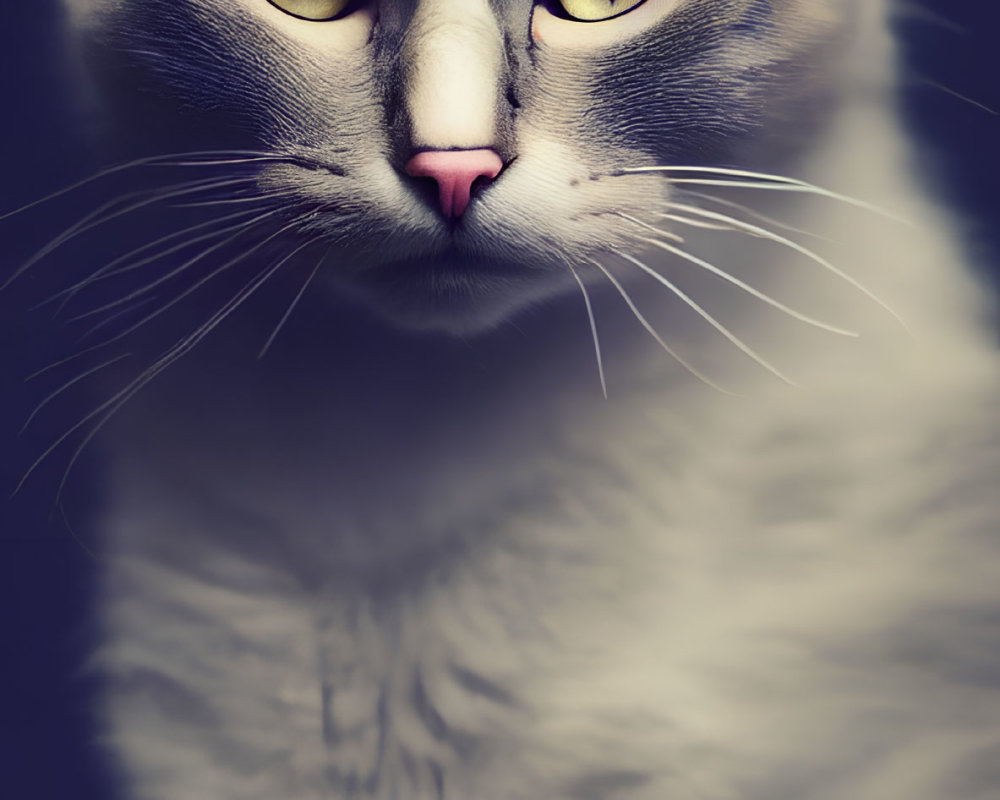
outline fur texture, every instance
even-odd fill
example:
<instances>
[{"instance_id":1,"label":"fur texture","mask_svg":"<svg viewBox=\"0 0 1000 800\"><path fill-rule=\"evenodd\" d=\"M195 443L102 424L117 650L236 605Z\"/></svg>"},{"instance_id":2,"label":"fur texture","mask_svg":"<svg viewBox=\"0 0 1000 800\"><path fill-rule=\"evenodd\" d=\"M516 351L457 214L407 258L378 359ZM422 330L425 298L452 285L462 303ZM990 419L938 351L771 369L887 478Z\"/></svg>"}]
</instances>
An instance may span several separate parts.
<instances>
[{"instance_id":1,"label":"fur texture","mask_svg":"<svg viewBox=\"0 0 1000 800\"><path fill-rule=\"evenodd\" d=\"M998 372L982 292L960 264L944 213L921 195L893 109L894 59L885 2L842 0L650 0L611 22L572 23L552 3L421 0L379 2L333 23L297 21L263 0L67 0L68 24L106 85L100 113L125 125L127 153L249 147L274 157L232 166L260 197L275 197L260 228L273 239L234 266L243 281L292 251L321 262L316 281L263 363L243 354L262 337L258 314L234 317L117 414L104 440L115 456L103 520L108 564L100 611L105 640L93 663L110 680L100 709L128 798L555 800L988 800L1000 785L1000 555L997 542ZM440 218L427 187L401 173L413 149L492 146L507 165L455 226ZM482 97L463 110L442 87L474 51ZM574 269L596 310L610 399L601 396ZM157 93L136 120L133 82ZM791 174L811 186L711 169ZM605 268L641 309L633 317ZM865 200L860 204L816 191L811 184ZM641 320L697 374L669 356Z\"/></svg>"}]
</instances>

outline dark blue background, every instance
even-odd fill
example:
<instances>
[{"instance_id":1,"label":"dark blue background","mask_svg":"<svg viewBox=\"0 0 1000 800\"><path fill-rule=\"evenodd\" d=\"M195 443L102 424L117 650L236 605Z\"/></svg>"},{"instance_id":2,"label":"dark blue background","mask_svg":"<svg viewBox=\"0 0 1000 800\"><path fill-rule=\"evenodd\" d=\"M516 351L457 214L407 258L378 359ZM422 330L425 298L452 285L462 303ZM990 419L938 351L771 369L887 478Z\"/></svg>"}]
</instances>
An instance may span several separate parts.
<instances>
[{"instance_id":1,"label":"dark blue background","mask_svg":"<svg viewBox=\"0 0 1000 800\"><path fill-rule=\"evenodd\" d=\"M19 800L108 800L113 797L109 770L94 746L90 702L93 686L80 669L94 639L86 612L99 564L69 530L58 512L49 513L56 474L43 475L11 501L5 499L31 457L44 449L45 436L12 438L11 432L38 399L37 391L22 384L23 377L45 360L57 337L36 315L23 314L24 299L17 288L0 295L0 616L0 792ZM996 282L1000 248L1000 117L951 93L955 92L1000 111L1000 59L997 55L998 10L993 0L925 0L921 5L949 22L939 25L926 16L912 16L900 27L907 43L912 81L904 102L913 125L927 144L921 156L938 188L960 214L971 258ZM54 0L4 1L0 19L0 213L37 195L39 188L53 188L94 168L80 141L80 121L70 112L65 78L71 67L55 34L57 5ZM45 240L44 232L30 236L40 217L28 215L0 222L0 281L26 254L21 242ZM68 509L86 509L92 462L77 470L66 499Z\"/></svg>"}]
</instances>

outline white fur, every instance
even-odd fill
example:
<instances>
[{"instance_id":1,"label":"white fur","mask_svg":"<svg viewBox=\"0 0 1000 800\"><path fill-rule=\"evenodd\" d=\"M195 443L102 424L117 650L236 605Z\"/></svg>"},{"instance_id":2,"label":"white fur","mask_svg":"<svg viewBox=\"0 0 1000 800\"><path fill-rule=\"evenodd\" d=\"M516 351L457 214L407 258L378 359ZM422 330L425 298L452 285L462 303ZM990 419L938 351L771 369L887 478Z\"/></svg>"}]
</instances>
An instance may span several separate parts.
<instances>
[{"instance_id":1,"label":"white fur","mask_svg":"<svg viewBox=\"0 0 1000 800\"><path fill-rule=\"evenodd\" d=\"M407 38L406 57L412 71L407 103L412 120L414 145L439 149L489 146L493 144L498 74L502 56L502 37L486 0L434 0L420 4Z\"/></svg>"}]
</instances>

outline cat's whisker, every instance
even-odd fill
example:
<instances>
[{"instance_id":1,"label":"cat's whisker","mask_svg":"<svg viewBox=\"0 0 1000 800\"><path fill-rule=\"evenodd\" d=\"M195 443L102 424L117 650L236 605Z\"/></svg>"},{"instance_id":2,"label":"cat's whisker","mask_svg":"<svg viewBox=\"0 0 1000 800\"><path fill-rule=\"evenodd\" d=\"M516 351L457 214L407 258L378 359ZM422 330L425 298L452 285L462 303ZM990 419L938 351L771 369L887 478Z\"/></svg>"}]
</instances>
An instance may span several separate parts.
<instances>
[{"instance_id":1,"label":"cat's whisker","mask_svg":"<svg viewBox=\"0 0 1000 800\"><path fill-rule=\"evenodd\" d=\"M169 154L145 157L103 169L88 177L10 211L0 214L0 222L25 212L40 205L57 199L104 178L145 166L156 166L160 165L177 166L186 165L181 161L169 161L173 159L190 159L198 156L217 157L229 155L238 156L242 155L256 157L262 160L287 161L293 159L291 155L264 151L216 150L218 151L204 150ZM193 166L208 166L226 162L198 161L186 162Z\"/></svg>"},{"instance_id":2,"label":"cat's whisker","mask_svg":"<svg viewBox=\"0 0 1000 800\"><path fill-rule=\"evenodd\" d=\"M204 260L207 256L233 242L258 223L277 214L277 210L272 209L236 226L232 226L221 232L217 232L196 238L201 240L236 230L234 234L216 242L179 266L159 276L149 283L123 297L72 317L69 321L75 321L89 317L117 307L145 294L186 271L196 264ZM120 274L155 260L160 256L150 258L108 274L108 276ZM183 248L177 246L174 250Z\"/></svg>"},{"instance_id":3,"label":"cat's whisker","mask_svg":"<svg viewBox=\"0 0 1000 800\"><path fill-rule=\"evenodd\" d=\"M567 267L578 285L582 294L589 322L592 337L600 382L604 398L607 399L608 395L599 335L590 298L584 282L571 264L567 263Z\"/></svg>"},{"instance_id":4,"label":"cat's whisker","mask_svg":"<svg viewBox=\"0 0 1000 800\"><path fill-rule=\"evenodd\" d=\"M827 191L803 180L777 174L733 168L683 165L677 166L656 165L622 168L620 172L629 174L654 172L711 174L745 178L784 184L790 184Z\"/></svg>"},{"instance_id":5,"label":"cat's whisker","mask_svg":"<svg viewBox=\"0 0 1000 800\"><path fill-rule=\"evenodd\" d=\"M159 299L159 295L153 295L153 296L145 298L133 304L110 315L92 326L79 337L78 343L82 343L107 326L112 324L120 318L152 303Z\"/></svg>"},{"instance_id":6,"label":"cat's whisker","mask_svg":"<svg viewBox=\"0 0 1000 800\"><path fill-rule=\"evenodd\" d=\"M168 190L149 195L145 192L134 192L109 202L87 215L48 243L14 271L0 286L1 291L24 273L67 242L88 231L143 208L170 198L204 190L215 189L247 182L254 178L245 178L221 180L214 178L170 186ZM115 207L125 200L146 194L143 200L101 216L105 212Z\"/></svg>"},{"instance_id":7,"label":"cat's whisker","mask_svg":"<svg viewBox=\"0 0 1000 800\"><path fill-rule=\"evenodd\" d=\"M709 262L675 246L659 239L642 237L641 240L665 250L711 273L737 287L758 300L801 322L833 334L854 338L858 338L858 333L829 324L796 310ZM655 233L660 233L659 229L627 214L614 212L619 216Z\"/></svg>"},{"instance_id":8,"label":"cat's whisker","mask_svg":"<svg viewBox=\"0 0 1000 800\"><path fill-rule=\"evenodd\" d=\"M221 205L234 205L258 202L295 196L296 192L290 190L279 192L242 197L226 198L206 201L172 204L173 208L194 208L211 207Z\"/></svg>"},{"instance_id":9,"label":"cat's whisker","mask_svg":"<svg viewBox=\"0 0 1000 800\"><path fill-rule=\"evenodd\" d=\"M942 92L947 95L972 106L993 116L1000 116L1000 111L992 107L981 101L977 100L935 80L925 77L921 77L912 82L929 87Z\"/></svg>"},{"instance_id":10,"label":"cat's whisker","mask_svg":"<svg viewBox=\"0 0 1000 800\"><path fill-rule=\"evenodd\" d=\"M695 166L648 166L644 167L623 168L621 172L627 174L655 172L712 175L748 179L750 183L738 181L706 184L710 185L735 185L752 188L764 188L796 190L815 194L871 211L898 221L904 224L910 223L877 206L861 199L839 193L803 180L776 174L731 168ZM703 183L699 180L670 178L671 183Z\"/></svg>"},{"instance_id":11,"label":"cat's whisker","mask_svg":"<svg viewBox=\"0 0 1000 800\"><path fill-rule=\"evenodd\" d=\"M188 167L217 166L240 165L254 163L269 163L277 161L286 162L295 159L290 155L262 155L252 157L234 158L215 160L181 160L154 162L149 166Z\"/></svg>"},{"instance_id":12,"label":"cat's whisker","mask_svg":"<svg viewBox=\"0 0 1000 800\"><path fill-rule=\"evenodd\" d=\"M647 265L633 256L616 248L612 248L612 252L635 265L670 290L673 294L707 322L726 339L752 360L785 383L792 386L798 385L756 352L721 323L712 316L693 299L677 286Z\"/></svg>"},{"instance_id":13,"label":"cat's whisker","mask_svg":"<svg viewBox=\"0 0 1000 800\"><path fill-rule=\"evenodd\" d=\"M943 31L964 36L970 33L969 29L944 15L936 12L920 3L909 0L900 0L896 5L894 12L899 18L935 26Z\"/></svg>"},{"instance_id":14,"label":"cat's whisker","mask_svg":"<svg viewBox=\"0 0 1000 800\"><path fill-rule=\"evenodd\" d=\"M95 417L100 417L86 434L69 459L56 492L56 502L58 502L74 465L86 447L121 407L145 386L170 366L189 352L248 299L287 262L300 252L318 241L318 237L308 241L297 247L274 264L260 272L217 312L193 332L179 341L122 390L89 413L50 445L29 468L14 489L14 494L18 493L32 473L61 444Z\"/></svg>"},{"instance_id":15,"label":"cat's whisker","mask_svg":"<svg viewBox=\"0 0 1000 800\"><path fill-rule=\"evenodd\" d=\"M258 359L262 359L266 354L294 311L298 304L329 255L331 249L329 247L320 259L316 264L295 296L275 328L268 338L258 354Z\"/></svg>"},{"instance_id":16,"label":"cat's whisker","mask_svg":"<svg viewBox=\"0 0 1000 800\"><path fill-rule=\"evenodd\" d=\"M686 243L683 236L673 231L658 231L658 234L664 238L672 241L677 244L682 245ZM634 221L634 219L621 212L615 211L608 211L603 213L626 218Z\"/></svg>"},{"instance_id":17,"label":"cat's whisker","mask_svg":"<svg viewBox=\"0 0 1000 800\"><path fill-rule=\"evenodd\" d=\"M763 223L789 232L812 237L826 241L830 241L826 237L791 225L761 213L746 205L738 203L728 199L718 197L709 193L690 189L680 189L685 195L697 198L740 211Z\"/></svg>"},{"instance_id":18,"label":"cat's whisker","mask_svg":"<svg viewBox=\"0 0 1000 800\"><path fill-rule=\"evenodd\" d=\"M90 376L132 355L125 353L95 366L66 382L38 403L36 407L27 418L19 431L19 436L23 434L37 416L47 405L73 386Z\"/></svg>"},{"instance_id":19,"label":"cat's whisker","mask_svg":"<svg viewBox=\"0 0 1000 800\"><path fill-rule=\"evenodd\" d=\"M100 556L89 547L77 533L71 523L64 505L61 501L54 504L58 510L63 524L71 537L87 556L96 562L100 560Z\"/></svg>"},{"instance_id":20,"label":"cat's whisker","mask_svg":"<svg viewBox=\"0 0 1000 800\"><path fill-rule=\"evenodd\" d=\"M287 225L202 278L179 295L153 312L124 330L96 344L87 347L73 355L52 363L32 374L28 381L42 374L87 354L104 348L125 337L147 324L162 314L194 292L200 287L262 247L267 243L306 219L310 215L302 215Z\"/></svg>"},{"instance_id":21,"label":"cat's whisker","mask_svg":"<svg viewBox=\"0 0 1000 800\"><path fill-rule=\"evenodd\" d=\"M846 329L824 322L797 310L787 305L705 260L663 241L651 238L642 239L706 270L746 292L746 293L798 321L829 333L850 338L858 338L859 334L855 331Z\"/></svg>"},{"instance_id":22,"label":"cat's whisker","mask_svg":"<svg viewBox=\"0 0 1000 800\"><path fill-rule=\"evenodd\" d=\"M810 185L727 180L723 179L696 179L683 178L670 180L671 185L689 185L710 186L777 191L812 194L841 202L881 216L908 227L913 227L913 223L887 210L868 202Z\"/></svg>"},{"instance_id":23,"label":"cat's whisker","mask_svg":"<svg viewBox=\"0 0 1000 800\"><path fill-rule=\"evenodd\" d=\"M102 214L113 209L121 210L119 206L124 202L142 196L148 197L148 190L139 190L114 198L83 217L56 236L40 249L0 285L0 289L6 288L11 282L66 242L99 224L96 220L100 219ZM202 185L208 181L203 180L174 186L197 186ZM115 218L109 214L109 220Z\"/></svg>"},{"instance_id":24,"label":"cat's whisker","mask_svg":"<svg viewBox=\"0 0 1000 800\"><path fill-rule=\"evenodd\" d=\"M72 355L58 360L49 364L24 378L26 383L36 379L41 376L59 367L76 360L94 351L98 347L89 347Z\"/></svg>"},{"instance_id":25,"label":"cat's whisker","mask_svg":"<svg viewBox=\"0 0 1000 800\"><path fill-rule=\"evenodd\" d=\"M727 231L736 231L736 229L729 225L724 225L717 223L712 223L701 220L693 219L679 215L664 213L658 215L659 217L682 223L690 226L706 230Z\"/></svg>"},{"instance_id":26,"label":"cat's whisker","mask_svg":"<svg viewBox=\"0 0 1000 800\"><path fill-rule=\"evenodd\" d=\"M167 311L207 283L226 271L294 227L310 215L302 215L231 259L201 278L178 295L120 333L96 346L94 348L106 346L132 333Z\"/></svg>"},{"instance_id":27,"label":"cat's whisker","mask_svg":"<svg viewBox=\"0 0 1000 800\"><path fill-rule=\"evenodd\" d=\"M586 260L596 266L612 284L623 299L638 322L666 353L700 381L723 394L734 395L734 393L720 386L696 368L669 346L642 313L624 287L604 265L594 259L588 258Z\"/></svg>"},{"instance_id":28,"label":"cat's whisker","mask_svg":"<svg viewBox=\"0 0 1000 800\"><path fill-rule=\"evenodd\" d=\"M741 231L776 242L804 256L838 278L842 280L867 297L894 318L903 329L909 333L909 329L902 317L890 306L862 283L827 260L814 251L786 237L761 227L733 217L686 204L672 203L671 207L695 215L725 223Z\"/></svg>"},{"instance_id":29,"label":"cat's whisker","mask_svg":"<svg viewBox=\"0 0 1000 800\"><path fill-rule=\"evenodd\" d=\"M254 209L214 219L195 225L159 238L116 258L96 271L91 275L69 287L61 290L30 309L35 310L63 297L57 313L78 293L88 286L98 281L133 270L184 249L214 236L223 235L241 226L231 226L189 239L182 243L141 261L132 263L120 269L114 269L119 265L126 262L133 257L154 249L160 245L202 229L238 218L246 218L258 212Z\"/></svg>"}]
</instances>

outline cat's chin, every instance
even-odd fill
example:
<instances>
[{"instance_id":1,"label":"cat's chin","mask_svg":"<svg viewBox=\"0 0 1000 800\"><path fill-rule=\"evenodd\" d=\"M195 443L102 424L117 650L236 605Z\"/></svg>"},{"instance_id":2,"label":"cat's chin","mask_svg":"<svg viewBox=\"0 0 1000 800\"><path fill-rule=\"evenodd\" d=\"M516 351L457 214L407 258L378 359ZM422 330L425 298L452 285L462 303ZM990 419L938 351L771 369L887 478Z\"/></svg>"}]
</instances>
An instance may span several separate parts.
<instances>
[{"instance_id":1,"label":"cat's chin","mask_svg":"<svg viewBox=\"0 0 1000 800\"><path fill-rule=\"evenodd\" d=\"M338 288L394 326L412 331L433 331L464 337L487 333L526 309L537 306L574 286L569 270L530 268L517 263L464 256L439 256L390 262L353 274L347 281L338 281Z\"/></svg>"}]
</instances>

